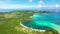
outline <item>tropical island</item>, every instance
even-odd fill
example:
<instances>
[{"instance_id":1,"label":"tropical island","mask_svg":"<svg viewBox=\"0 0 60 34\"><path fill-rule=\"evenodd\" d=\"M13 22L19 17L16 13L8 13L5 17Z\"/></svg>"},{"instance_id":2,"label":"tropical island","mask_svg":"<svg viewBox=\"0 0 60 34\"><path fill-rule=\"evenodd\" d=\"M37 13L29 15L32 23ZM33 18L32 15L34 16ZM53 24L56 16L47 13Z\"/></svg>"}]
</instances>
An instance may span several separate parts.
<instances>
[{"instance_id":1,"label":"tropical island","mask_svg":"<svg viewBox=\"0 0 60 34\"><path fill-rule=\"evenodd\" d=\"M46 30L35 30L31 28L27 27L23 27L21 24L21 23L25 23L24 22L32 20L31 16L35 15L33 14L38 14L47 13L48 14L52 12L44 11L38 11L26 10L19 10L17 11L5 12L0 12L0 34L59 34L59 32L51 28L50 28Z\"/></svg>"}]
</instances>

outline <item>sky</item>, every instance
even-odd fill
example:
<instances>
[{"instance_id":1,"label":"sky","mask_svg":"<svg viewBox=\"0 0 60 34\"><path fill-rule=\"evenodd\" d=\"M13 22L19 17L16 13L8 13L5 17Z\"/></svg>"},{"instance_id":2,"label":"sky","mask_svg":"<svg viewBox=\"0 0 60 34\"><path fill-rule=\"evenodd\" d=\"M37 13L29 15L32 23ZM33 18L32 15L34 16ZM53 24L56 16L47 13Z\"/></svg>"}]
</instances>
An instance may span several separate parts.
<instances>
[{"instance_id":1,"label":"sky","mask_svg":"<svg viewBox=\"0 0 60 34\"><path fill-rule=\"evenodd\" d=\"M57 8L55 7L60 8L60 0L0 0L0 9L20 9L33 8L43 8L41 7L50 8Z\"/></svg>"}]
</instances>

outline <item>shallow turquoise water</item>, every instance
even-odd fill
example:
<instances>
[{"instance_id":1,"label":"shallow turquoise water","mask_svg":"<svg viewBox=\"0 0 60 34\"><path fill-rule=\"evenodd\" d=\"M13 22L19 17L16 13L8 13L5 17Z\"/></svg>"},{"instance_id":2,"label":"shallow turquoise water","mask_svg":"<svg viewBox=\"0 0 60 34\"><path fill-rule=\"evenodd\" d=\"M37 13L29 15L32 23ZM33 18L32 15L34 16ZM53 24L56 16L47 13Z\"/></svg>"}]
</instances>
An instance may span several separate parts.
<instances>
[{"instance_id":1,"label":"shallow turquoise water","mask_svg":"<svg viewBox=\"0 0 60 34\"><path fill-rule=\"evenodd\" d=\"M22 24L28 27L30 27L36 29L41 29L45 30L49 28L52 28L60 32L60 15L56 13L52 13L48 14L45 13L41 14L34 14L32 17L31 15L32 19L33 20L26 22L25 22Z\"/></svg>"}]
</instances>

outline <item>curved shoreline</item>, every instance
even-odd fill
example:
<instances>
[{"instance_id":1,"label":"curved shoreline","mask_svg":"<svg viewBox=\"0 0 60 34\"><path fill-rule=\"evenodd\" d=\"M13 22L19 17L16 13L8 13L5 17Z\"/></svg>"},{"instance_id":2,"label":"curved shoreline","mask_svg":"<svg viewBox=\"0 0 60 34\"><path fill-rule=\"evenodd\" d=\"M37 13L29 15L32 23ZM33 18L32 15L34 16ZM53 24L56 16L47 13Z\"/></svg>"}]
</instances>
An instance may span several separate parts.
<instances>
[{"instance_id":1,"label":"curved shoreline","mask_svg":"<svg viewBox=\"0 0 60 34\"><path fill-rule=\"evenodd\" d=\"M20 23L21 26L27 29L27 28L33 31L36 31L45 32L45 30L34 29L23 25L24 24Z\"/></svg>"}]
</instances>

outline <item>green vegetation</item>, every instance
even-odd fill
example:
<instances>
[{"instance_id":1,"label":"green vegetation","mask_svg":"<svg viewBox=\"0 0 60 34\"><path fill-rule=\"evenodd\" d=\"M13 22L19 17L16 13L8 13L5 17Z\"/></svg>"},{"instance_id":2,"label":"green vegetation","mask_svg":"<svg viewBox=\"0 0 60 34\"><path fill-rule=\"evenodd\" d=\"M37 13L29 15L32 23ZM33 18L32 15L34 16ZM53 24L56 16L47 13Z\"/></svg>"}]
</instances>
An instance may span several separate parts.
<instances>
[{"instance_id":1,"label":"green vegetation","mask_svg":"<svg viewBox=\"0 0 60 34\"><path fill-rule=\"evenodd\" d=\"M59 34L56 30L49 28L51 29L46 30L45 34Z\"/></svg>"},{"instance_id":2,"label":"green vegetation","mask_svg":"<svg viewBox=\"0 0 60 34\"><path fill-rule=\"evenodd\" d=\"M44 34L50 32L50 31L51 30L47 30L46 32L42 32L38 31L40 32L36 31L29 32L29 31L30 30L25 28L20 25L20 23L31 20L31 19L30 15L31 16L34 14L40 13L44 13L46 12L42 12L38 11L40 12L36 12L29 10L26 11L22 10L23 11L17 10L19 11L6 12L5 13L1 12L0 15L0 34ZM53 33L55 34L56 33L51 31ZM28 32L26 31L28 30ZM23 30L24 29L26 30ZM52 28L52 30L53 30L53 29ZM56 32L57 32L57 31L56 30ZM50 33L50 34L51 34L52 33Z\"/></svg>"}]
</instances>

